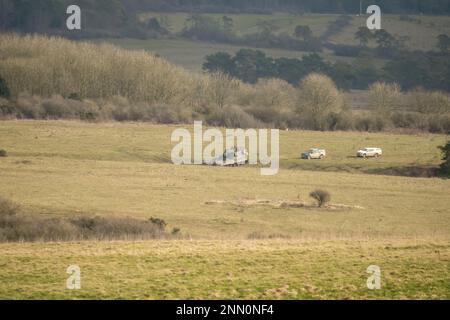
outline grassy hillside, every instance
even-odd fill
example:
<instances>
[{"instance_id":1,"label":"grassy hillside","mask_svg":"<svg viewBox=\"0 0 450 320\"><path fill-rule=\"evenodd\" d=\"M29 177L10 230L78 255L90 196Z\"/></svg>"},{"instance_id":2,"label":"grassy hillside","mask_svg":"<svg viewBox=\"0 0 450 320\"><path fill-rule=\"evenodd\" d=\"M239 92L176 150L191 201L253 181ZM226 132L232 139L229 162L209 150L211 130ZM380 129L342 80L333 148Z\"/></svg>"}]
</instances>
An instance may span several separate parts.
<instances>
[{"instance_id":1,"label":"grassy hillside","mask_svg":"<svg viewBox=\"0 0 450 320\"><path fill-rule=\"evenodd\" d=\"M449 231L449 217L446 213L450 203L446 195L450 189L449 180L414 178L360 174L366 170L381 170L387 167L401 167L415 165L439 164L439 152L436 146L444 144L445 136L432 135L416 136L382 134L287 132L281 133L281 172L275 177L261 177L258 168L215 168L200 166L175 166L169 161L171 147L170 136L174 127L137 124L90 124L75 122L11 122L1 123L0 145L11 155L0 160L1 176L0 194L12 199L23 205L25 211L59 215L76 213L146 217L156 216L196 238L244 239L256 232L267 236L273 234L298 238L310 237L327 238L356 237L447 236ZM332 202L347 207L322 210L308 206L303 208L280 207L277 201L312 203L307 194L315 188L324 188L332 194ZM313 146L322 146L328 149L329 159L322 161L297 160L299 152ZM354 158L355 149L371 145L384 147L385 156L379 159L363 160ZM349 171L355 173L308 171L303 169ZM255 203L260 200L269 200L268 204ZM302 170L290 170L291 166Z\"/></svg>"},{"instance_id":2,"label":"grassy hillside","mask_svg":"<svg viewBox=\"0 0 450 320\"><path fill-rule=\"evenodd\" d=\"M243 35L258 32L258 23L262 21L270 21L277 29L277 33L286 32L292 34L296 26L299 24L309 25L315 36L320 36L326 31L327 24L335 20L340 15L326 14L314 14L296 15L284 13L276 13L272 15L264 14L203 14L214 19L219 20L225 15L233 19L234 23L234 30L237 35ZM175 32L179 32L185 27L189 14L187 13L164 13L148 12L141 15L141 19L145 20L151 17L155 17L159 19L164 18L168 23L170 31Z\"/></svg>"},{"instance_id":3,"label":"grassy hillside","mask_svg":"<svg viewBox=\"0 0 450 320\"><path fill-rule=\"evenodd\" d=\"M446 16L418 16L382 15L382 28L386 30L390 33L398 37L408 37L405 44L407 48L426 51L429 50L436 49L437 37L440 34L450 34L450 17ZM366 17L354 17L350 25L334 36L330 39L336 43L355 44L359 43L354 39L354 35L358 28L366 25Z\"/></svg>"},{"instance_id":4,"label":"grassy hillside","mask_svg":"<svg viewBox=\"0 0 450 320\"><path fill-rule=\"evenodd\" d=\"M429 50L435 47L437 43L436 37L440 34L446 34L450 33L450 18L446 16L418 16L412 15L407 17L398 15L386 14L382 16L382 28L394 35L400 37L407 36L411 38L407 44L411 49ZM312 14L296 15L285 13L275 13L272 15L250 14L225 14L234 20L234 30L237 35L243 35L258 32L258 23L262 21L267 21L276 27L275 32L279 33L286 32L292 35L297 25L308 25L317 37L323 36L329 24L339 18L339 15L327 14ZM336 43L347 44L357 44L354 38L354 35L360 26L366 26L366 16L362 17L352 16L351 25L339 32L330 39ZM153 17L159 18L163 17L167 21L172 32L179 32L184 28L186 19L190 16L186 13L154 13L150 12L140 15L143 20ZM204 14L218 20L222 18L224 14Z\"/></svg>"},{"instance_id":5,"label":"grassy hillside","mask_svg":"<svg viewBox=\"0 0 450 320\"><path fill-rule=\"evenodd\" d=\"M237 51L242 47L210 42L201 42L182 39L168 39L164 40L156 39L143 40L121 39L99 39L95 41L105 41L129 49L144 49L158 54L172 62L189 70L200 71L206 55L221 51L232 53ZM450 18L445 16L417 16L383 15L382 27L392 34L398 37L407 37L406 46L411 49L426 50L435 49L438 34L450 34ZM275 28L275 33L293 33L297 25L308 25L316 37L324 36L329 24L338 19L340 15L326 14L312 14L296 15L285 13L275 13L271 15L257 14L226 14L234 20L234 32L240 36L258 32L258 22L269 21ZM151 17L168 22L165 26L173 33L178 33L185 27L189 14L185 13L166 13L149 12L141 14L141 19L145 21ZM366 17L353 16L350 25L331 36L328 40L334 43L340 44L357 45L358 43L354 36L359 27L366 25ZM260 49L268 55L274 57L284 57L297 58L303 56L305 52L277 49ZM338 57L326 50L321 55L328 61L344 60L351 63L355 58ZM224 14L203 14L220 21ZM384 64L384 60L376 59L375 63L380 66Z\"/></svg>"},{"instance_id":6,"label":"grassy hillside","mask_svg":"<svg viewBox=\"0 0 450 320\"><path fill-rule=\"evenodd\" d=\"M184 236L193 241L102 242L14 244L0 244L0 298L55 299L65 298L192 299L206 298L269 299L425 298L442 299L450 297L447 272L450 256L449 180L361 174L363 167L378 168L416 164L427 165L439 163L437 147L445 141L446 136L303 132L281 132L282 170L274 177L262 177L256 167L226 168L198 166L175 166L169 162L170 134L177 127L127 123L90 123L55 121L2 121L0 125L0 147L8 151L9 156L0 160L0 195L20 204L23 214L72 217L80 214L142 218L157 217L167 220L169 228L179 227ZM330 159L323 162L295 160L297 153L313 144L329 148ZM386 156L377 160L350 159L355 148L367 144L385 147ZM74 263L82 269L82 291L65 290L66 268ZM382 268L382 291L366 290L366 269L373 263ZM322 210L314 206L307 194L315 188L324 188L332 194L332 205ZM354 173L293 170L288 168L294 164L299 168L312 166L316 170L355 166Z\"/></svg>"}]
</instances>

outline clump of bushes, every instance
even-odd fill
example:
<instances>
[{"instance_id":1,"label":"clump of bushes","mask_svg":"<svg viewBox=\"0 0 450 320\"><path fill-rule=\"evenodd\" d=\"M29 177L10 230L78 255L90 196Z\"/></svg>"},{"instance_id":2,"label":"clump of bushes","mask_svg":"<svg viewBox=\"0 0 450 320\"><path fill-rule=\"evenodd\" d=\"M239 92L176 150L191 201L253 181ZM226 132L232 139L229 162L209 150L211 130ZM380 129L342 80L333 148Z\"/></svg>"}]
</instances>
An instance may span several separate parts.
<instances>
[{"instance_id":1,"label":"clump of bushes","mask_svg":"<svg viewBox=\"0 0 450 320\"><path fill-rule=\"evenodd\" d=\"M0 149L0 157L7 157L7 151L3 149Z\"/></svg>"},{"instance_id":2,"label":"clump of bushes","mask_svg":"<svg viewBox=\"0 0 450 320\"><path fill-rule=\"evenodd\" d=\"M261 127L261 123L252 116L240 108L236 106L228 106L223 108L219 108L213 111L206 119L208 124L219 127L238 128L246 129L249 128L256 128Z\"/></svg>"},{"instance_id":3,"label":"clump of bushes","mask_svg":"<svg viewBox=\"0 0 450 320\"><path fill-rule=\"evenodd\" d=\"M5 80L0 76L0 97L10 98L10 91L7 85Z\"/></svg>"},{"instance_id":4,"label":"clump of bushes","mask_svg":"<svg viewBox=\"0 0 450 320\"><path fill-rule=\"evenodd\" d=\"M164 220L157 218L153 218L145 220L131 218L105 217L92 217L84 216L73 218L45 218L37 216L31 216L20 214L19 207L9 200L0 197L0 242L12 242L25 241L29 242L44 241L66 241L89 240L134 240L157 239L171 239L183 237L179 229L175 228L170 232L166 231L167 224Z\"/></svg>"},{"instance_id":5,"label":"clump of bushes","mask_svg":"<svg viewBox=\"0 0 450 320\"><path fill-rule=\"evenodd\" d=\"M324 190L319 190L321 189L317 190L316 190L310 193L310 197L311 197L317 201L318 205L320 208L324 206L331 201L331 197L330 193Z\"/></svg>"},{"instance_id":6,"label":"clump of bushes","mask_svg":"<svg viewBox=\"0 0 450 320\"><path fill-rule=\"evenodd\" d=\"M13 216L17 214L19 208L20 207L11 201L2 197L0 197L0 217L7 216Z\"/></svg>"},{"instance_id":7,"label":"clump of bushes","mask_svg":"<svg viewBox=\"0 0 450 320\"><path fill-rule=\"evenodd\" d=\"M440 173L444 175L450 176L450 140L445 146L441 146L440 149L442 152L442 158L443 162L440 166Z\"/></svg>"},{"instance_id":8,"label":"clump of bushes","mask_svg":"<svg viewBox=\"0 0 450 320\"><path fill-rule=\"evenodd\" d=\"M247 237L247 239L252 240L276 239L290 239L291 237L291 236L279 233L269 234L262 233L257 231L250 233Z\"/></svg>"}]
</instances>

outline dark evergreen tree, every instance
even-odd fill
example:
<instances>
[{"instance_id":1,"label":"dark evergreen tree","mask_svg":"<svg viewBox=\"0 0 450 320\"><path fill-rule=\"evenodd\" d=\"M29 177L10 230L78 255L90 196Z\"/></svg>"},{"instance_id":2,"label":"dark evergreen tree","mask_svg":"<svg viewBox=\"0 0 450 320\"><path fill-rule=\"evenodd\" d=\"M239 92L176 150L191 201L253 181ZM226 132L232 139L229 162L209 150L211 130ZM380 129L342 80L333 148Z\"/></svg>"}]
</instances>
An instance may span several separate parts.
<instances>
[{"instance_id":1,"label":"dark evergreen tree","mask_svg":"<svg viewBox=\"0 0 450 320\"><path fill-rule=\"evenodd\" d=\"M0 76L0 97L10 98L10 91L7 85L5 80Z\"/></svg>"},{"instance_id":2,"label":"dark evergreen tree","mask_svg":"<svg viewBox=\"0 0 450 320\"><path fill-rule=\"evenodd\" d=\"M440 148L442 152L443 157L442 159L444 162L440 165L440 169L441 173L446 175L450 175L450 140L445 146L441 146Z\"/></svg>"}]
</instances>

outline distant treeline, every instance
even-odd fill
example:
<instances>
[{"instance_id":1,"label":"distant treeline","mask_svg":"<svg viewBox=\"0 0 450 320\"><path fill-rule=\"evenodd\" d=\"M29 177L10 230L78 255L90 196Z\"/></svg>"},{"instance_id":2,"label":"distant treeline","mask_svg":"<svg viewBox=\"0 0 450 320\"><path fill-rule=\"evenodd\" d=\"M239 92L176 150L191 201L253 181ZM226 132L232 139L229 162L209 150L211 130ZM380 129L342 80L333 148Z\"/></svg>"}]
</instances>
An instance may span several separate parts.
<instances>
[{"instance_id":1,"label":"distant treeline","mask_svg":"<svg viewBox=\"0 0 450 320\"><path fill-rule=\"evenodd\" d=\"M285 11L297 13L340 13L354 14L359 13L360 0L267 0L147 0L34 0L0 0L0 30L10 30L30 32L40 32L52 30L58 30L62 31L66 17L65 10L68 5L76 4L82 7L84 16L83 23L89 29L97 29L103 32L110 32L114 35L117 31L133 33L137 31L138 26L136 14L145 11L175 11L198 12L228 12L238 13L242 12L263 13L270 13L276 11ZM363 5L377 4L381 6L383 13L414 14L450 14L450 0L430 0L426 1L412 0L374 0L369 2L363 0Z\"/></svg>"},{"instance_id":2,"label":"distant treeline","mask_svg":"<svg viewBox=\"0 0 450 320\"><path fill-rule=\"evenodd\" d=\"M303 12L322 13L359 13L360 4L360 0L252 0L127 0L123 0L125 4L147 10L201 12L238 12L269 13L275 11ZM426 1L414 0L373 0L371 1L363 0L363 6L368 6L374 4L379 5L385 13L446 14L450 12L450 1L446 0L430 0Z\"/></svg>"},{"instance_id":3,"label":"distant treeline","mask_svg":"<svg viewBox=\"0 0 450 320\"><path fill-rule=\"evenodd\" d=\"M351 89L366 89L372 84L379 81L399 83L403 89L411 89L417 87L450 91L450 54L442 52L411 52L405 51L396 54L394 58L383 67L377 67L370 55L361 55L352 63L343 61L331 62L327 61L315 53L304 55L302 59L292 58L274 58L267 56L263 51L248 49L241 49L233 56L225 52L220 52L206 56L203 70L210 72L222 72L245 82L254 83L263 78L280 78L296 86L301 79L313 72L327 75L332 78L339 88L346 90Z\"/></svg>"}]
</instances>

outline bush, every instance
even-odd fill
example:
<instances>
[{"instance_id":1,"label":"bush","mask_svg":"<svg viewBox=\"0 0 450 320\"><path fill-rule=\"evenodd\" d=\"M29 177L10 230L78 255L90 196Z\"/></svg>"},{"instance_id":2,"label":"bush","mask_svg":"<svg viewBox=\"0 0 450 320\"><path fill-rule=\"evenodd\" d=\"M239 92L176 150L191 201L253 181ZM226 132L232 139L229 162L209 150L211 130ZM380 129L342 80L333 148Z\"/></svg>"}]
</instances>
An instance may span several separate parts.
<instances>
[{"instance_id":1,"label":"bush","mask_svg":"<svg viewBox=\"0 0 450 320\"><path fill-rule=\"evenodd\" d=\"M82 239L97 239L101 240L110 239L125 239L129 238L150 239L161 238L167 236L165 232L165 227L150 220L141 220L130 218L114 218L96 217L92 218L88 217L83 217L74 219L68 221L77 228L78 237Z\"/></svg>"},{"instance_id":2,"label":"bush","mask_svg":"<svg viewBox=\"0 0 450 320\"><path fill-rule=\"evenodd\" d=\"M419 88L408 93L408 97L407 101L408 105L412 107L412 111L416 111L425 114L432 114L430 113L439 114L443 114L450 113L450 99L447 93L439 91L427 91L423 89Z\"/></svg>"},{"instance_id":3,"label":"bush","mask_svg":"<svg viewBox=\"0 0 450 320\"><path fill-rule=\"evenodd\" d=\"M444 146L439 147L439 148L442 152L442 158L443 162L440 166L440 172L445 175L450 175L450 141Z\"/></svg>"},{"instance_id":4,"label":"bush","mask_svg":"<svg viewBox=\"0 0 450 320\"><path fill-rule=\"evenodd\" d=\"M20 207L11 201L2 197L0 197L0 216L13 216L17 214Z\"/></svg>"},{"instance_id":5,"label":"bush","mask_svg":"<svg viewBox=\"0 0 450 320\"><path fill-rule=\"evenodd\" d=\"M334 131L341 130L343 131L352 130L354 126L353 122L353 118L350 112L346 111L343 111L338 113L332 112L327 116L327 129L330 130Z\"/></svg>"},{"instance_id":6,"label":"bush","mask_svg":"<svg viewBox=\"0 0 450 320\"><path fill-rule=\"evenodd\" d=\"M319 207L322 207L328 203L331 199L329 192L322 190L316 190L310 193L310 197L311 197L317 201Z\"/></svg>"},{"instance_id":7,"label":"bush","mask_svg":"<svg viewBox=\"0 0 450 320\"><path fill-rule=\"evenodd\" d=\"M373 132L377 132L381 131L387 127L388 127L389 123L389 119L385 118L386 117L372 115L369 115L365 116L360 116L355 118L354 128L359 131Z\"/></svg>"},{"instance_id":8,"label":"bush","mask_svg":"<svg viewBox=\"0 0 450 320\"><path fill-rule=\"evenodd\" d=\"M398 84L390 84L382 82L376 82L369 87L369 92L372 104L375 111L379 114L383 116L390 115L394 107L398 105L401 96L401 92L400 88Z\"/></svg>"},{"instance_id":9,"label":"bush","mask_svg":"<svg viewBox=\"0 0 450 320\"><path fill-rule=\"evenodd\" d=\"M207 122L209 125L222 127L233 128L240 128L244 129L253 128L257 128L262 125L251 115L250 115L237 106L228 106L220 109L217 109L211 113L211 115L207 116Z\"/></svg>"},{"instance_id":10,"label":"bush","mask_svg":"<svg viewBox=\"0 0 450 320\"><path fill-rule=\"evenodd\" d=\"M10 91L7 85L5 80L0 76L0 97L10 98Z\"/></svg>"},{"instance_id":11,"label":"bush","mask_svg":"<svg viewBox=\"0 0 450 320\"><path fill-rule=\"evenodd\" d=\"M3 149L0 149L0 157L7 157L7 151Z\"/></svg>"},{"instance_id":12,"label":"bush","mask_svg":"<svg viewBox=\"0 0 450 320\"><path fill-rule=\"evenodd\" d=\"M364 48L356 46L340 44L337 44L332 46L335 55L339 56L348 57L358 57L364 49Z\"/></svg>"},{"instance_id":13,"label":"bush","mask_svg":"<svg viewBox=\"0 0 450 320\"><path fill-rule=\"evenodd\" d=\"M138 112L140 111L145 113L147 111L146 116L142 117L136 116L134 121L145 120L165 124L173 124L188 123L192 121L192 112L189 108L176 105L155 104L151 106L141 106L141 108L133 109Z\"/></svg>"}]
</instances>

